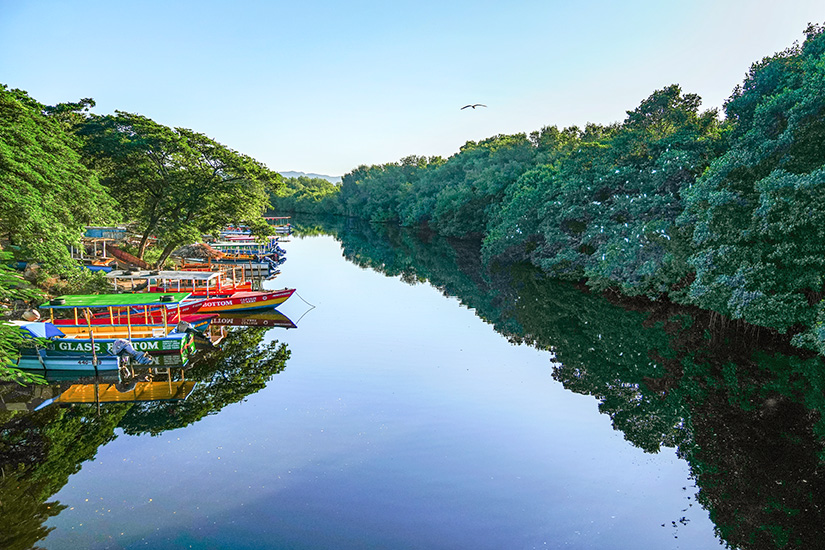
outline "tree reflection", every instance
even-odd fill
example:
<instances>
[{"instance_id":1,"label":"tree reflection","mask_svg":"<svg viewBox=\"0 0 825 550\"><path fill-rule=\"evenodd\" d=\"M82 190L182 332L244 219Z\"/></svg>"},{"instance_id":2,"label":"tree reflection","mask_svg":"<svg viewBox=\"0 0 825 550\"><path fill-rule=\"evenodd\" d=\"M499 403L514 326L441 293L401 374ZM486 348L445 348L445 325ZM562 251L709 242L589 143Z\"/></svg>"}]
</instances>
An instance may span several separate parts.
<instances>
[{"instance_id":1,"label":"tree reflection","mask_svg":"<svg viewBox=\"0 0 825 550\"><path fill-rule=\"evenodd\" d=\"M93 409L88 406L65 408L48 408L33 414L17 415L0 429L0 466L3 474L0 480L0 548L25 550L32 547L52 530L42 525L48 518L57 514L66 507L56 502L47 502L49 498L68 482L70 476L79 471L83 462L93 459L99 447L114 439L114 429L128 406L116 405L107 410L105 415L92 414Z\"/></svg>"},{"instance_id":2,"label":"tree reflection","mask_svg":"<svg viewBox=\"0 0 825 550\"><path fill-rule=\"evenodd\" d=\"M198 381L198 388L186 401L168 402L164 401L129 403L75 404L68 406L50 406L34 412L16 411L0 411L0 419L5 421L0 427L0 548L6 550L31 549L52 530L43 525L48 518L59 514L66 506L48 499L67 483L70 476L79 471L83 463L94 458L100 447L116 438L116 427L132 435L147 433L154 435L191 424L262 389L273 375L283 371L290 354L286 346L276 341L261 345L267 327L231 329L219 348L203 355L186 374L188 379ZM8 403L13 393L26 393L27 389L16 384L0 387L0 395Z\"/></svg>"},{"instance_id":3,"label":"tree reflection","mask_svg":"<svg viewBox=\"0 0 825 550\"><path fill-rule=\"evenodd\" d=\"M147 433L157 435L165 431L183 427L193 423L208 415L215 414L228 405L238 402L264 388L269 380L284 369L290 353L286 346L275 341L259 346L268 327L242 327L230 331L218 349L212 351L197 359L196 365L187 372L187 378L199 381L199 387L184 402L173 402L153 401L136 403L123 418L119 425L127 434L136 435Z\"/></svg>"},{"instance_id":4,"label":"tree reflection","mask_svg":"<svg viewBox=\"0 0 825 550\"><path fill-rule=\"evenodd\" d=\"M316 233L321 226L340 241L347 260L414 284L426 281L471 309L512 342L523 342L550 352L553 377L571 391L595 397L601 410L630 443L652 453L671 446L688 464L699 491L696 499L708 510L718 535L729 547L746 549L817 548L825 514L825 487L822 464L825 459L825 367L821 358L792 347L783 335L724 320L717 315L660 302L589 293L584 287L550 279L529 265L496 266L488 271L480 263L478 242L456 241L437 236L339 218L313 220Z\"/></svg>"}]
</instances>

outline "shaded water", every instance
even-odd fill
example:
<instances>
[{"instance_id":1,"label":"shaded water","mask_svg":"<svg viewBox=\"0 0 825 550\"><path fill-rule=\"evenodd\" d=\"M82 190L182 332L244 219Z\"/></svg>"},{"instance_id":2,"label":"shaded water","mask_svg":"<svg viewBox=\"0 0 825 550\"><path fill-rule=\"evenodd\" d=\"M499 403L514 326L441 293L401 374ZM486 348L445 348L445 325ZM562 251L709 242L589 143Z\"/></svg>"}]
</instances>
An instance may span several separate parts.
<instances>
[{"instance_id":1,"label":"shaded water","mask_svg":"<svg viewBox=\"0 0 825 550\"><path fill-rule=\"evenodd\" d=\"M190 374L200 384L185 402L103 405L101 417L93 406L53 407L11 418L3 434L4 465L26 461L30 469L6 476L0 486L5 542L9 547L78 548L657 548L715 548L723 541L742 548L810 547L820 529L822 482L820 468L821 361L779 353L774 342L760 353L750 347L757 336L709 330L685 312L646 304L643 311L622 308L522 267L483 274L474 245L343 223L329 229L337 235L300 238L286 245L289 260L271 287L296 286L299 293L279 308L299 325L297 329L250 329L219 358ZM248 348L260 339L278 343L252 359Z\"/></svg>"}]
</instances>

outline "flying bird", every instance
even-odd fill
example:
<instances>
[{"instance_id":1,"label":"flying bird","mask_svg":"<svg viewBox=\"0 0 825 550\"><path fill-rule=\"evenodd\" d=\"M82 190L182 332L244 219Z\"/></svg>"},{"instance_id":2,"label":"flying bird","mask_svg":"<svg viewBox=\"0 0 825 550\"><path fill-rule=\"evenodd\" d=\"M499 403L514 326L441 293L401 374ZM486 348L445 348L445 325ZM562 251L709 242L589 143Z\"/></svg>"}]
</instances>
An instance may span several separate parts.
<instances>
[{"instance_id":1,"label":"flying bird","mask_svg":"<svg viewBox=\"0 0 825 550\"><path fill-rule=\"evenodd\" d=\"M462 110L467 108L471 108L475 109L477 107L487 107L486 105L482 104L469 104L467 105L466 105L459 110Z\"/></svg>"}]
</instances>

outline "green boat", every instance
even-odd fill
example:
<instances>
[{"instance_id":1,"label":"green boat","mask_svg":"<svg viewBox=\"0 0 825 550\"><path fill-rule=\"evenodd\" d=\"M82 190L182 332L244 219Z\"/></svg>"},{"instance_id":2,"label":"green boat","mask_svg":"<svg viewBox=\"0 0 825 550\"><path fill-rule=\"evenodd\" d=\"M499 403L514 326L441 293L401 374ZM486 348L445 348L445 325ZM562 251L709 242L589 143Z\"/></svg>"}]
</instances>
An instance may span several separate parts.
<instances>
[{"instance_id":1,"label":"green boat","mask_svg":"<svg viewBox=\"0 0 825 550\"><path fill-rule=\"evenodd\" d=\"M108 358L116 356L130 359L129 363L146 364L161 362L153 357L168 355L175 356L161 361L185 366L195 351L195 332L185 323L174 323L179 305L190 293L174 293L165 295L131 294L83 295L67 295L56 298L39 307L48 311L52 323L62 334L52 338L42 345L21 347L21 361L35 368L50 369L72 369L75 362L78 370L88 364L113 368ZM93 313L99 310L108 311L107 322L103 323ZM62 319L54 318L62 309L70 314Z\"/></svg>"}]
</instances>

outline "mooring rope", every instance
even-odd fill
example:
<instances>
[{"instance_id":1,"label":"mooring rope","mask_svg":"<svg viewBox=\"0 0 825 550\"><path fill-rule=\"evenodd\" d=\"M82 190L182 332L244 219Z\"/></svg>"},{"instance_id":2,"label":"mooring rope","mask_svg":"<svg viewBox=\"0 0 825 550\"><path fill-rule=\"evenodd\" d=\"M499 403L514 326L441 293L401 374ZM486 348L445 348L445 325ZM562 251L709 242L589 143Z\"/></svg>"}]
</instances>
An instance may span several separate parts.
<instances>
[{"instance_id":1,"label":"mooring rope","mask_svg":"<svg viewBox=\"0 0 825 550\"><path fill-rule=\"evenodd\" d=\"M296 290L295 295L297 296L305 303L311 307L311 308L315 308L316 306L313 305L308 302L300 296Z\"/></svg>"},{"instance_id":2,"label":"mooring rope","mask_svg":"<svg viewBox=\"0 0 825 550\"><path fill-rule=\"evenodd\" d=\"M311 304L301 297L299 293L296 291L297 292L293 293L311 308L306 311L305 311L295 323L297 325L306 314L317 306L315 306Z\"/></svg>"}]
</instances>

